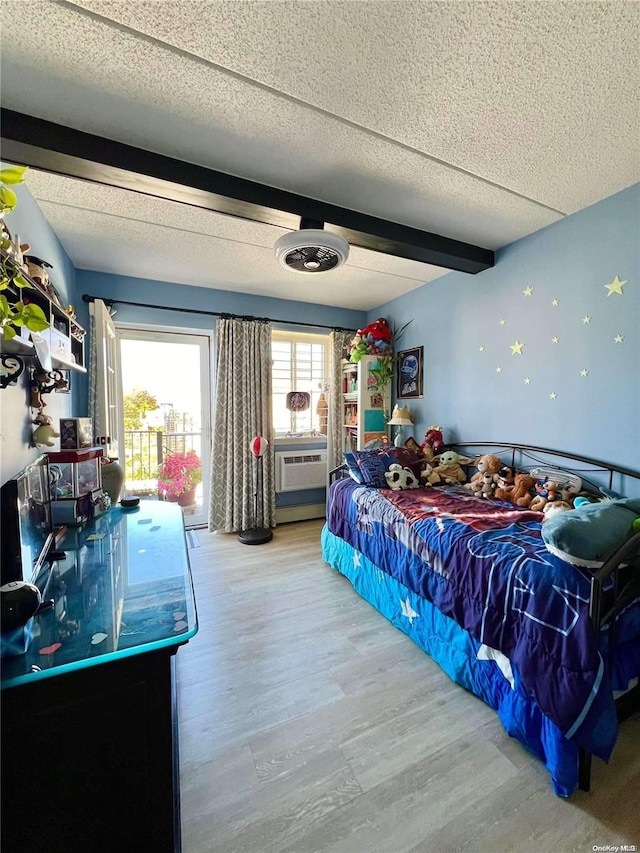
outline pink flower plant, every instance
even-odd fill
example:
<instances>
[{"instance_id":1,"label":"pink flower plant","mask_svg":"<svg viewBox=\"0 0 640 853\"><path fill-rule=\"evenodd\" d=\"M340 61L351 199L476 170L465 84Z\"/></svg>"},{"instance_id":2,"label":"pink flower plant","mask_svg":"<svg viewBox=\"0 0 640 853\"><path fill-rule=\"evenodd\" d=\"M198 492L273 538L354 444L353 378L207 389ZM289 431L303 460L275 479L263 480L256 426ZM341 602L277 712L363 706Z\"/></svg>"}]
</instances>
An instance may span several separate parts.
<instances>
[{"instance_id":1,"label":"pink flower plant","mask_svg":"<svg viewBox=\"0 0 640 853\"><path fill-rule=\"evenodd\" d=\"M202 462L194 450L183 453L175 452L168 455L158 469L158 491L167 495L177 496L195 488L202 480Z\"/></svg>"}]
</instances>

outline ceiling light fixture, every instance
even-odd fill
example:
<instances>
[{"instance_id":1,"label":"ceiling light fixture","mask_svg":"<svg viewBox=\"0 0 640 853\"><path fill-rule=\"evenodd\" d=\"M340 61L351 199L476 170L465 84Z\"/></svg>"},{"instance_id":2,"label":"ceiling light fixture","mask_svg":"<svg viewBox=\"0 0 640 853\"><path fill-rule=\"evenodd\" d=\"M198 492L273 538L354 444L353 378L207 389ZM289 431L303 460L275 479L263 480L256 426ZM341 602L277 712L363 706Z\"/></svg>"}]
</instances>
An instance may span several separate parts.
<instances>
[{"instance_id":1,"label":"ceiling light fixture","mask_svg":"<svg viewBox=\"0 0 640 853\"><path fill-rule=\"evenodd\" d=\"M349 254L349 244L342 237L324 230L324 223L314 220L301 218L300 230L282 235L276 242L274 246L275 255L280 264L290 270L301 273L324 273L336 268L346 262Z\"/></svg>"}]
</instances>

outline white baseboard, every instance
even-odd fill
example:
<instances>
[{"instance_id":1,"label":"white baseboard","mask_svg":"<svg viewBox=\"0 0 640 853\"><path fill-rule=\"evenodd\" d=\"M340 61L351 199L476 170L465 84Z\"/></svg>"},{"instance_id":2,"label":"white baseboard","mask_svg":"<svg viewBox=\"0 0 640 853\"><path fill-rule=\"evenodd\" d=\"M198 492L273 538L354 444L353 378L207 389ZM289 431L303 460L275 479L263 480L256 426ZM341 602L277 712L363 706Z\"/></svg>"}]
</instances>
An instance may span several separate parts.
<instances>
[{"instance_id":1,"label":"white baseboard","mask_svg":"<svg viewBox=\"0 0 640 853\"><path fill-rule=\"evenodd\" d=\"M326 518L326 505L323 501L322 503L316 503L276 507L276 523L281 523L322 518Z\"/></svg>"}]
</instances>

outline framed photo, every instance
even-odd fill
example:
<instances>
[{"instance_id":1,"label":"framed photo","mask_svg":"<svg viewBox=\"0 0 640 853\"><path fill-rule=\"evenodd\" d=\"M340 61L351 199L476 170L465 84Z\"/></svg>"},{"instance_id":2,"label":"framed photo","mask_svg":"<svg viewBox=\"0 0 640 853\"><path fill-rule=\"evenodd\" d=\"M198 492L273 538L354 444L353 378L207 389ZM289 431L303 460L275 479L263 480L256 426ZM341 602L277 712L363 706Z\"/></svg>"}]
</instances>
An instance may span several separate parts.
<instances>
[{"instance_id":1,"label":"framed photo","mask_svg":"<svg viewBox=\"0 0 640 853\"><path fill-rule=\"evenodd\" d=\"M423 394L423 346L398 352L397 361L397 399L413 399L422 398Z\"/></svg>"}]
</instances>

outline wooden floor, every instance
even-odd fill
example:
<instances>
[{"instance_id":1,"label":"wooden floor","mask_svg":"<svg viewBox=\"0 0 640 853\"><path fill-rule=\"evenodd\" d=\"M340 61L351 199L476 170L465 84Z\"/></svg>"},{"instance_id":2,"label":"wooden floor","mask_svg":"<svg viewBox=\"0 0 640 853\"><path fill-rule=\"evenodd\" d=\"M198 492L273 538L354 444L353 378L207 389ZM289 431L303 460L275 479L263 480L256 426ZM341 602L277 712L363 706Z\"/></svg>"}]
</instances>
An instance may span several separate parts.
<instances>
[{"instance_id":1,"label":"wooden floor","mask_svg":"<svg viewBox=\"0 0 640 853\"><path fill-rule=\"evenodd\" d=\"M322 523L313 521L278 526L272 543L252 547L240 544L235 536L197 531L201 547L190 550L200 624L199 634L177 654L179 690L183 853L311 853L318 850L351 853L442 851L592 851L596 845L640 844L640 722L638 715L624 723L610 766L594 761L592 793L577 792L567 801L554 796L545 767L502 730L494 711L448 679L428 657L356 594L349 583L322 561L319 540Z\"/></svg>"}]
</instances>

